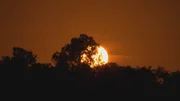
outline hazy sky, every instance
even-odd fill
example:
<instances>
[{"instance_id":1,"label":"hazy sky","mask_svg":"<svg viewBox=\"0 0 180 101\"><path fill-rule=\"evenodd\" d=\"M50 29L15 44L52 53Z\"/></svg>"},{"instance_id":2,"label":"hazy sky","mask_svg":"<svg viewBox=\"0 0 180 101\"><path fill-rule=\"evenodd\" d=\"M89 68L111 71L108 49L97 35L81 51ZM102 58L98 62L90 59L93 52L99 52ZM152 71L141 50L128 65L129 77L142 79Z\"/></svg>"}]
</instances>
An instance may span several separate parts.
<instances>
[{"instance_id":1,"label":"hazy sky","mask_svg":"<svg viewBox=\"0 0 180 101\"><path fill-rule=\"evenodd\" d=\"M55 0L1 0L0 7L0 14L1 12L0 21L0 56L8 55L12 55L12 47L15 46L22 47L28 50L31 50L38 55L38 60L41 62L50 62L52 54L70 41L71 38L78 37L80 33L85 33L90 36L93 36L98 43L102 44L103 47L106 48L110 56L109 60L117 63L120 65L145 66L152 65L153 67L162 66L171 71L180 68L180 20L180 0Z\"/></svg>"}]
</instances>

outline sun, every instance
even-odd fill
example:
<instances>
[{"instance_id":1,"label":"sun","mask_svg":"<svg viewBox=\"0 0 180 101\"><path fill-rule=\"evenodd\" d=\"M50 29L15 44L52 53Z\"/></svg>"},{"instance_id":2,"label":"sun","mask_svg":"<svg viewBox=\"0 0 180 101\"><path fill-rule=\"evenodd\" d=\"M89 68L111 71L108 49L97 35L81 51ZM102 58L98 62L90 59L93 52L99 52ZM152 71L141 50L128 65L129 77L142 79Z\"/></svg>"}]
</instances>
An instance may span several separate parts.
<instances>
[{"instance_id":1,"label":"sun","mask_svg":"<svg viewBox=\"0 0 180 101\"><path fill-rule=\"evenodd\" d=\"M101 62L103 62L105 65L108 61L108 54L106 50L101 46L98 48L98 53L101 57L102 55Z\"/></svg>"},{"instance_id":2,"label":"sun","mask_svg":"<svg viewBox=\"0 0 180 101\"><path fill-rule=\"evenodd\" d=\"M88 54L85 54L85 53L81 55L81 63L85 63L89 64L91 68L93 68L99 66L106 65L104 64L108 63L108 54L106 50L101 46L96 46L96 49L92 52L95 52L95 54L91 55L90 58L86 55ZM92 47L89 46L89 48L88 46L86 51L90 51L91 53L92 49L91 51Z\"/></svg>"}]
</instances>

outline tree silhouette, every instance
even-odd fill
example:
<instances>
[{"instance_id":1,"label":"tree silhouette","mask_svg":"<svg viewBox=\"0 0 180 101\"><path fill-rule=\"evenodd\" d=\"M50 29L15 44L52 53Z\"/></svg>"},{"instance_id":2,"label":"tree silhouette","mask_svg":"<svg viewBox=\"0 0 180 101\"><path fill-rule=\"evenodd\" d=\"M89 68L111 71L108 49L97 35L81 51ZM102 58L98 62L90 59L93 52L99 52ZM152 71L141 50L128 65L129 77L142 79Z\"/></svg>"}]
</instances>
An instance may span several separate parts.
<instances>
[{"instance_id":1,"label":"tree silhouette","mask_svg":"<svg viewBox=\"0 0 180 101\"><path fill-rule=\"evenodd\" d=\"M54 60L56 66L53 66L49 63L40 63L35 61L37 56L33 54L33 52L25 50L25 49L17 47L13 48L13 57L7 56L3 56L0 62L0 80L56 80L60 80L61 82L59 86L68 89L74 89L79 90L82 88L87 91L91 90L92 91L100 94L110 92L110 93L115 92L120 95L134 95L157 96L180 96L180 71L170 72L163 67L153 68L151 66L147 67L142 67L134 68L130 66L121 66L115 63L108 63L102 66L98 66L93 68L91 68L89 63L81 62L81 58L82 54L86 54L93 63L91 57L96 51L96 46L100 46L94 40L93 38L88 36L82 33L79 38L72 38L70 43L65 45L60 52L55 52L52 56L52 60ZM105 90L107 92L101 92Z\"/></svg>"},{"instance_id":2,"label":"tree silhouette","mask_svg":"<svg viewBox=\"0 0 180 101\"><path fill-rule=\"evenodd\" d=\"M29 66L35 63L36 63L36 55L35 55L30 51L26 51L25 49L18 47L13 47L13 56L11 57L7 56L3 56L2 58L4 63L3 63L4 65L2 69L7 72L4 72L7 74L5 74L6 76L5 77L9 79L22 79L20 80L24 79L24 72L26 68L27 70L28 66ZM2 74L4 74L3 72Z\"/></svg>"},{"instance_id":3,"label":"tree silhouette","mask_svg":"<svg viewBox=\"0 0 180 101\"><path fill-rule=\"evenodd\" d=\"M35 55L30 51L26 51L25 49L18 47L13 47L13 57L11 58L13 58L24 61L25 62L29 65L31 65L35 63L36 63L36 59L37 55Z\"/></svg>"},{"instance_id":4,"label":"tree silhouette","mask_svg":"<svg viewBox=\"0 0 180 101\"><path fill-rule=\"evenodd\" d=\"M81 34L79 38L72 38L70 43L65 45L61 50L61 52L55 52L52 57L52 60L55 61L56 65L56 67L63 67L61 66L66 67L66 66L71 67L79 67L81 64L81 56L82 54L86 54L88 58L89 58L92 63L93 61L93 60L91 56L97 52L95 51L97 46L99 46L99 44L95 42L96 41L92 38L94 37L90 37L85 34ZM88 47L91 47L89 50Z\"/></svg>"}]
</instances>

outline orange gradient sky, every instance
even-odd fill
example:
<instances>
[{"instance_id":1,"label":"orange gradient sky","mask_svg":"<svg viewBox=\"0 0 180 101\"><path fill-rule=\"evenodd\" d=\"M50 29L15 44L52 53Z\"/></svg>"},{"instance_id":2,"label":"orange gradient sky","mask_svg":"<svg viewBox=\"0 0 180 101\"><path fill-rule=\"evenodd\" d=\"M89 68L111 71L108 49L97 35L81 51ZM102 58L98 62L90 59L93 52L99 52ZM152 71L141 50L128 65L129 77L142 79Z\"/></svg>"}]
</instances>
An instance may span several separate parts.
<instances>
[{"instance_id":1,"label":"orange gradient sky","mask_svg":"<svg viewBox=\"0 0 180 101\"><path fill-rule=\"evenodd\" d=\"M171 71L180 68L180 50L179 46L180 40L180 4L180 0L2 0L0 4L0 10L1 14L0 19L0 56L11 55L13 46L23 47L28 50L31 50L38 55L38 61L43 62L50 62L52 54L70 41L71 38L78 37L80 33L85 33L90 36L93 36L97 42L102 44L102 46L109 52L109 61L117 62L120 65L145 66L152 65L153 67L162 66Z\"/></svg>"}]
</instances>

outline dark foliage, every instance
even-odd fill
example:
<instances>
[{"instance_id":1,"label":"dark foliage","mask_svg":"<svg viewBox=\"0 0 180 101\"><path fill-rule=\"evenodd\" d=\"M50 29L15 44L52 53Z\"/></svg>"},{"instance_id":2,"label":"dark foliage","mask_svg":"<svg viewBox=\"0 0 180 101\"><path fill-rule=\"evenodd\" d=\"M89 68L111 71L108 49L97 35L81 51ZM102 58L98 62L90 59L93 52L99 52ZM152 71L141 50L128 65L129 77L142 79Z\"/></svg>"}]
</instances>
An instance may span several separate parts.
<instances>
[{"instance_id":1,"label":"dark foliage","mask_svg":"<svg viewBox=\"0 0 180 101\"><path fill-rule=\"evenodd\" d=\"M69 82L69 84L63 86L63 88L67 88L74 89L82 88L85 90L94 90L99 91L110 90L107 92L112 93L109 91L115 92L119 94L136 95L157 96L169 96L180 95L180 71L170 72L166 71L163 67L159 67L153 70L151 66L147 67L133 68L129 66L120 66L115 63L109 63L103 66L98 67L94 68L90 68L88 64L71 65L71 69L67 63L68 59L73 61L72 56L71 58L66 56L64 57L66 51L72 48L72 46L68 46L75 43L79 39L73 39L71 44L66 45L62 50L64 52L58 53L58 52L53 55L53 59L57 61L61 60L61 64L55 67L50 64L46 63L36 63L36 55L21 48L13 48L13 56L11 57L7 56L3 57L0 63L0 77L1 81L6 80L49 80L47 81L59 80L61 84ZM82 36L83 40L87 40L90 38L82 35ZM71 49L68 54L74 54ZM79 50L76 51L80 54ZM79 45L75 46L79 48ZM95 42L91 44L96 44ZM87 48L88 43L87 45L85 44Z\"/></svg>"}]
</instances>

